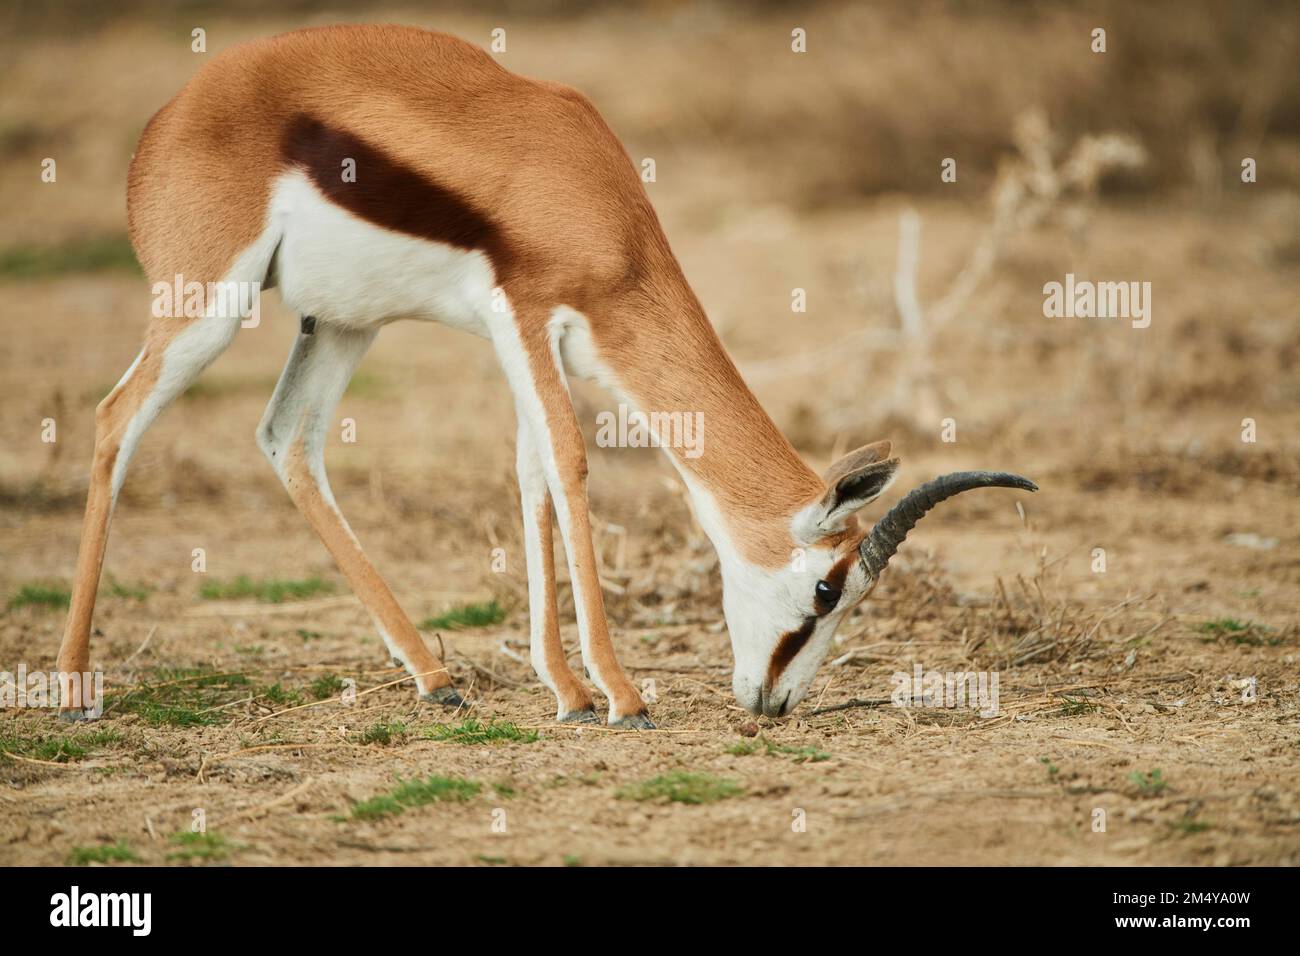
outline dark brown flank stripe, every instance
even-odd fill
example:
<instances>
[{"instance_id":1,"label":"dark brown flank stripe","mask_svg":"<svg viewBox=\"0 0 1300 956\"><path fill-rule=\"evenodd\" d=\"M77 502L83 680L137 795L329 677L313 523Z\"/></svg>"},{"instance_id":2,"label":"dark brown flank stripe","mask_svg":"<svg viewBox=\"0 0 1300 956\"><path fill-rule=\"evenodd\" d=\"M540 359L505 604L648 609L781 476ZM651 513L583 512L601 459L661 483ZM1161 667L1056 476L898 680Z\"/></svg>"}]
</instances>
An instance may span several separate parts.
<instances>
[{"instance_id":1,"label":"dark brown flank stripe","mask_svg":"<svg viewBox=\"0 0 1300 956\"><path fill-rule=\"evenodd\" d=\"M498 225L458 195L395 161L349 132L330 127L312 117L299 114L287 123L280 145L282 161L302 168L328 199L362 219L391 230L464 249L485 252L500 277L509 271L514 256ZM342 177L344 159L355 160L356 182L345 182Z\"/></svg>"}]
</instances>

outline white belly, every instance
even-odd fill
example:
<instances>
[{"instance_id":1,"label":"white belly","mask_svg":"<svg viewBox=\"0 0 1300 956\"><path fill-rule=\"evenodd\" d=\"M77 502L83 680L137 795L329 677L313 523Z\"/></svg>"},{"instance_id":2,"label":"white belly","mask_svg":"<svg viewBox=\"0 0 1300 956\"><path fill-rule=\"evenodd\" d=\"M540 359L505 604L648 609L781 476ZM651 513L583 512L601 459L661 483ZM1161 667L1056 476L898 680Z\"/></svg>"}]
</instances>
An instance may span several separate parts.
<instances>
[{"instance_id":1,"label":"white belly","mask_svg":"<svg viewBox=\"0 0 1300 956\"><path fill-rule=\"evenodd\" d=\"M368 223L325 199L301 171L292 171L281 176L274 185L270 206L271 227L281 234L274 272L285 305L303 315L313 315L319 321L357 328L371 327L406 318L434 321L489 337L485 316L492 306L495 277L485 255L394 232Z\"/></svg>"}]
</instances>

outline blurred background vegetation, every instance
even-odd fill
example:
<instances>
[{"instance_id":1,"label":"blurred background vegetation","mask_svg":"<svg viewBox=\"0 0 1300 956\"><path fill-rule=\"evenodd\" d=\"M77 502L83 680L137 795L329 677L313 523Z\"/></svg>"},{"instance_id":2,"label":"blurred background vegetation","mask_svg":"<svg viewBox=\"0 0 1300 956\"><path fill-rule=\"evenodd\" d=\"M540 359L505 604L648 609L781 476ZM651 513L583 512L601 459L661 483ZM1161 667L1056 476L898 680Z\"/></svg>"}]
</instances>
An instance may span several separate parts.
<instances>
[{"instance_id":1,"label":"blurred background vegetation","mask_svg":"<svg viewBox=\"0 0 1300 956\"><path fill-rule=\"evenodd\" d=\"M21 331L0 347L12 399L0 435L17 441L29 431L32 374L45 407L71 407L67 435L89 442L89 408L132 359L149 301L125 236L125 175L140 129L204 61L240 41L306 26L353 21L403 22L446 31L487 47L494 27L507 29L506 68L575 85L592 99L634 158L655 157L659 179L648 190L688 276L755 391L799 448L820 461L843 445L889 435L906 440L908 454L953 452L938 442L934 416L959 411L968 437L1062 460L1061 471L1094 490L1132 480L1121 461L1146 460L1147 487L1191 489L1212 446L1222 478L1251 469L1280 481L1296 471L1277 447L1243 450L1232 426L1247 414L1273 416L1269 435L1289 435L1300 391L1300 4L1213 1L877 0L863 3L588 2L174 2L12 2L0 10L0 217L0 288ZM400 426L369 434L367 449L346 449L366 483L376 467L455 473L443 452L481 447L482 417L501 412L503 436L512 435L507 401L487 408L438 390L497 374L486 349L433 329L386 332L350 395L381 410L463 407L442 419L436 447L413 449ZM1094 324L1043 320L1041 287L1067 273L1154 283L1155 325L1140 335ZM245 439L276 377L283 353L262 343L237 346L188 396L224 408L207 425ZM901 213L919 211L918 299L932 331L919 357L903 342L895 276ZM62 490L39 500L75 501L85 464L74 454L0 450L0 480L24 501L35 468ZM1060 175L1087 138L1114 135L1142 150L1144 163L1099 164L1096 182L1057 193ZM186 487L222 488L195 475L228 465L196 447ZM269 335L291 339L295 327L268 295ZM58 188L39 183L40 161L58 157ZM809 313L791 316L791 288L808 290ZM1259 183L1241 183L1241 159L1256 159ZM942 158L958 160L958 182L940 181ZM807 54L790 52L793 28L807 30ZM193 28L206 29L207 53L190 51ZM1091 30L1106 29L1106 53L1091 52ZM602 399L579 389L586 421ZM593 451L595 462L645 459ZM930 381L942 383L931 402L917 402ZM1059 436L1064 422L1074 433L1068 450Z\"/></svg>"},{"instance_id":2,"label":"blurred background vegetation","mask_svg":"<svg viewBox=\"0 0 1300 956\"><path fill-rule=\"evenodd\" d=\"M255 34L259 24L394 20L461 26L466 16L507 26L521 45L537 30L570 34L577 48L547 58L548 72L582 84L626 141L651 154L667 140L700 142L746 153L749 176L792 201L811 207L884 192L936 193L943 187L934 172L935 156L961 155L963 176L986 181L1012 147L1013 120L1028 108L1042 109L1065 141L1098 128L1139 135L1153 162L1106 185L1133 191L1193 189L1211 195L1236 173L1241 156L1255 157L1273 185L1300 183L1300 5L1257 0L1164 2L1020 0L880 0L858 3L735 3L658 0L618 3L503 0L368 3L252 0L20 2L0 12L0 34L19 47L52 42L48 54L59 57L69 42L131 29L185 35L196 24L236 21ZM49 142L45 132L19 116L0 114L0 147L8 160L30 156ZM594 30L624 41L616 68L589 69L597 49L582 50L583 35ZM788 31L772 29L783 22L809 30L809 57L787 57ZM1107 29L1108 68L1098 69L1087 36L1095 26ZM647 62L666 56L691 67L668 72ZM156 102L120 104L146 119ZM71 116L59 131L64 138L79 136ZM133 142L117 143L120 161L129 156ZM150 70L148 58L119 68ZM210 50L224 46L220 34L209 35Z\"/></svg>"}]
</instances>

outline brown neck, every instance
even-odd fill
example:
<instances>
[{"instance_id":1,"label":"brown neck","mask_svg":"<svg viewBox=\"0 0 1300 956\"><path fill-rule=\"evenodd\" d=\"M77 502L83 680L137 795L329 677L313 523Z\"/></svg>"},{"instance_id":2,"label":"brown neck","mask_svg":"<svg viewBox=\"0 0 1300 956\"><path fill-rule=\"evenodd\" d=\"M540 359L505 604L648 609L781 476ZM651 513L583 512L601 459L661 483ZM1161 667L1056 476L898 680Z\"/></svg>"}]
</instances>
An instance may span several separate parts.
<instances>
[{"instance_id":1,"label":"brown neck","mask_svg":"<svg viewBox=\"0 0 1300 956\"><path fill-rule=\"evenodd\" d=\"M621 306L614 334L603 337L593 329L601 353L615 374L618 387L637 410L645 414L679 412L703 423L703 439L696 448L672 447L668 436L660 436L662 444L686 476L692 491L706 491L725 522L728 535L742 555L752 562L772 568L789 562L794 542L789 533L790 517L824 491L822 482L791 446L746 385L689 287L683 279L672 283L668 294L639 291Z\"/></svg>"}]
</instances>

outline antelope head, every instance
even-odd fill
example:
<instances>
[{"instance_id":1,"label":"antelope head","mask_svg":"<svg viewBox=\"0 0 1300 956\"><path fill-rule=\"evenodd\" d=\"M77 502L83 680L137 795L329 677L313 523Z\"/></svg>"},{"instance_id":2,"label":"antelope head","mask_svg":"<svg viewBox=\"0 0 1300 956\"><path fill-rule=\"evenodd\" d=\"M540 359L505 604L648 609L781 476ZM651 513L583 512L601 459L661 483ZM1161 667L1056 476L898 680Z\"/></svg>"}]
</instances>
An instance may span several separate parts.
<instances>
[{"instance_id":1,"label":"antelope head","mask_svg":"<svg viewBox=\"0 0 1300 956\"><path fill-rule=\"evenodd\" d=\"M958 472L938 477L911 490L867 531L859 525L856 512L884 492L895 476L900 460L889 457L890 443L885 441L863 447L841 458L826 472L824 493L797 513L790 527L798 547L789 567L775 571L750 568L730 573L724 565L724 603L735 659L733 689L739 702L753 713L776 717L787 715L802 700L827 653L841 620L872 591L880 576L909 532L926 513L951 496L977 488L1000 487L1037 491L1035 483L1014 474L980 471Z\"/></svg>"}]
</instances>

